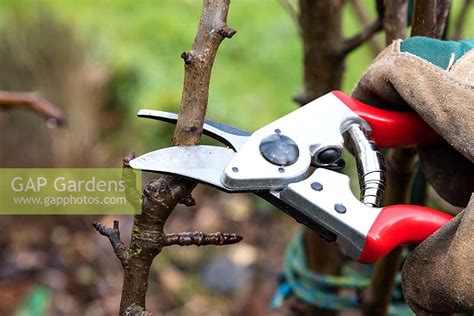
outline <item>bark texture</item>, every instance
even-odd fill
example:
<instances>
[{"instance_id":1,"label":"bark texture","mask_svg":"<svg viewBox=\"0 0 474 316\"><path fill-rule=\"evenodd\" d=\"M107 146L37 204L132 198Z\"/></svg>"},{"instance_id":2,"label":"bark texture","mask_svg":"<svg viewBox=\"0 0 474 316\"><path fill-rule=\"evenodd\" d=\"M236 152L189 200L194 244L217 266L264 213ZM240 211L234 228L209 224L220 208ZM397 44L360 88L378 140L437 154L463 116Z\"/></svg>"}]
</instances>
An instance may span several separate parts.
<instances>
[{"instance_id":1,"label":"bark texture","mask_svg":"<svg viewBox=\"0 0 474 316\"><path fill-rule=\"evenodd\" d=\"M390 45L393 40L399 39L403 39L406 37L407 15L408 4L408 0L387 0L385 4L384 21L383 27L384 27L386 39L386 45Z\"/></svg>"},{"instance_id":2,"label":"bark texture","mask_svg":"<svg viewBox=\"0 0 474 316\"><path fill-rule=\"evenodd\" d=\"M414 6L413 18L412 25L412 29L411 36L419 36L436 37L436 4L437 0L416 0Z\"/></svg>"},{"instance_id":3,"label":"bark texture","mask_svg":"<svg viewBox=\"0 0 474 316\"><path fill-rule=\"evenodd\" d=\"M298 21L303 44L304 80L304 88L302 93L294 99L301 105L303 105L316 98L340 86L341 84L343 72L345 68L344 59L339 52L341 48L343 39L342 28L342 9L345 2L341 0L323 1L299 0L299 10Z\"/></svg>"},{"instance_id":4,"label":"bark texture","mask_svg":"<svg viewBox=\"0 0 474 316\"><path fill-rule=\"evenodd\" d=\"M207 106L210 77L212 68L218 47L224 38L231 38L237 31L227 27L226 23L229 4L229 1L207 0L204 3L198 30L191 50L187 52L183 52L181 56L184 60L185 66L184 88L183 89L179 116L173 139L174 145L193 145L198 144L202 133L202 129Z\"/></svg>"}]
</instances>

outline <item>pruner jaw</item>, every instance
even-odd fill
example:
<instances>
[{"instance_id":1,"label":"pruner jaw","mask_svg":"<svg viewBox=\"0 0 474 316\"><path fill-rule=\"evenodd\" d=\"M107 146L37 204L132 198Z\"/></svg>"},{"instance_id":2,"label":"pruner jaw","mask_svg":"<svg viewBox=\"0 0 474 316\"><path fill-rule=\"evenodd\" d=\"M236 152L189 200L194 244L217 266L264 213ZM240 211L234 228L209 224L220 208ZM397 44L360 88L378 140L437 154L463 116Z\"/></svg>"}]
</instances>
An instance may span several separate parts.
<instances>
[{"instance_id":1,"label":"pruner jaw","mask_svg":"<svg viewBox=\"0 0 474 316\"><path fill-rule=\"evenodd\" d=\"M140 156L130 161L130 166L135 169L181 176L215 187L223 191L235 191L224 186L221 181L222 174L225 167L235 154L233 150L228 148L215 146L203 145L198 146L178 147L177 146L160 149Z\"/></svg>"},{"instance_id":2,"label":"pruner jaw","mask_svg":"<svg viewBox=\"0 0 474 316\"><path fill-rule=\"evenodd\" d=\"M250 135L251 134L247 132L228 125L210 120L205 120L203 127L203 133L206 135L219 141L225 145L230 147L236 151L240 149L247 140ZM154 110L142 109L137 113L137 117L153 119L174 124L176 124L178 119L178 114L169 112Z\"/></svg>"}]
</instances>

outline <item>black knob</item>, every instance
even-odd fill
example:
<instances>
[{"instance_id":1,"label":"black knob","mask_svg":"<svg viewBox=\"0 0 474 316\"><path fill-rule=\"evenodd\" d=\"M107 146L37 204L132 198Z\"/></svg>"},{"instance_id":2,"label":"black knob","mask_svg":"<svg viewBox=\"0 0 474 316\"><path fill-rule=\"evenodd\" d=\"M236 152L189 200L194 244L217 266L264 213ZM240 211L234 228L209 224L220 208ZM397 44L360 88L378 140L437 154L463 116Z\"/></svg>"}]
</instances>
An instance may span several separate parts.
<instances>
[{"instance_id":1,"label":"black knob","mask_svg":"<svg viewBox=\"0 0 474 316\"><path fill-rule=\"evenodd\" d=\"M321 164L332 164L339 160L341 157L341 153L340 149L332 147L331 147L321 150L317 155L317 161Z\"/></svg>"}]
</instances>

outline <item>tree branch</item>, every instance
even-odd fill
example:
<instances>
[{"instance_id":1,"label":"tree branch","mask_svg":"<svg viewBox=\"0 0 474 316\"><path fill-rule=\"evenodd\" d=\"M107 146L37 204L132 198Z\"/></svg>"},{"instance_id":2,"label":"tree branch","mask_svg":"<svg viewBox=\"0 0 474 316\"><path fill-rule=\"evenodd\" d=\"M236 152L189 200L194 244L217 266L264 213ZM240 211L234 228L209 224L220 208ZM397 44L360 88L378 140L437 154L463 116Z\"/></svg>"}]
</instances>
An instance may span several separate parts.
<instances>
[{"instance_id":1,"label":"tree branch","mask_svg":"<svg viewBox=\"0 0 474 316\"><path fill-rule=\"evenodd\" d=\"M386 42L387 47L395 40L399 39L403 39L406 37L407 17L408 4L408 0L387 0L385 4L384 21L384 26Z\"/></svg>"},{"instance_id":2,"label":"tree branch","mask_svg":"<svg viewBox=\"0 0 474 316\"><path fill-rule=\"evenodd\" d=\"M208 98L208 91L211 72L217 50L220 44L224 38L231 38L237 31L227 27L226 22L229 4L229 0L221 0L217 1L205 0L197 33L191 50L181 55L185 63L185 70L184 85L181 102L179 116L173 139L173 143L176 145L188 146L198 144L202 133L202 128L206 111Z\"/></svg>"},{"instance_id":3,"label":"tree branch","mask_svg":"<svg viewBox=\"0 0 474 316\"><path fill-rule=\"evenodd\" d=\"M222 233L218 232L214 233L205 233L197 231L195 232L184 232L180 233L166 234L163 238L161 242L161 247L175 245L184 246L188 246L192 245L197 246L210 245L214 245L219 246L233 244L240 242L244 238L232 233Z\"/></svg>"},{"instance_id":4,"label":"tree branch","mask_svg":"<svg viewBox=\"0 0 474 316\"><path fill-rule=\"evenodd\" d=\"M357 48L372 37L376 33L382 29L383 25L384 11L383 7L384 7L383 1L378 0L376 1L377 7L377 12L378 16L374 21L365 24L365 25L359 33L350 38L344 40L341 46L340 53L343 58L352 51ZM357 6L360 5L356 0L354 0L350 2L352 3L357 13Z\"/></svg>"},{"instance_id":5,"label":"tree branch","mask_svg":"<svg viewBox=\"0 0 474 316\"><path fill-rule=\"evenodd\" d=\"M376 19L376 20L363 27L363 29L357 34L352 37L345 40L342 45L340 53L345 56L357 48L369 39L376 33L382 29L383 24L381 19Z\"/></svg>"},{"instance_id":6,"label":"tree branch","mask_svg":"<svg viewBox=\"0 0 474 316\"><path fill-rule=\"evenodd\" d=\"M128 250L124 243L122 241L120 236L119 225L119 221L114 221L112 229L95 221L92 226L102 235L107 237L110 241L113 249L117 257L120 261L124 269L129 269L128 259L129 255Z\"/></svg>"},{"instance_id":7,"label":"tree branch","mask_svg":"<svg viewBox=\"0 0 474 316\"><path fill-rule=\"evenodd\" d=\"M343 41L342 26L342 19L343 1L325 1L299 0L299 8L298 23L303 44L304 80L303 91L292 98L300 105L303 105L322 95L340 87L345 66L344 59L341 59L340 53L341 42Z\"/></svg>"},{"instance_id":8,"label":"tree branch","mask_svg":"<svg viewBox=\"0 0 474 316\"><path fill-rule=\"evenodd\" d=\"M37 94L28 92L12 92L0 91L0 107L23 107L28 108L39 114L47 119L49 123L55 126L62 126L66 123L66 119L64 115L61 110L51 103Z\"/></svg>"},{"instance_id":9,"label":"tree branch","mask_svg":"<svg viewBox=\"0 0 474 316\"><path fill-rule=\"evenodd\" d=\"M298 104L303 105L335 89L340 89L345 66L344 56L340 55L341 45L344 40L342 29L342 16L344 1L327 1L299 0L298 20L301 38L303 43L304 81L303 91L293 98ZM341 262L341 255L338 244L329 243L324 240L315 232L308 228L304 229L305 250L308 269L320 274L330 274L335 275L340 274ZM336 312L322 309L302 301L295 296L287 298L284 305L272 314L287 315L310 315L333 316ZM333 293L338 289L327 289Z\"/></svg>"},{"instance_id":10,"label":"tree branch","mask_svg":"<svg viewBox=\"0 0 474 316\"><path fill-rule=\"evenodd\" d=\"M436 18L436 29L435 38L441 39L442 38L447 26L448 17L450 9L451 4L451 0L438 0L437 2L436 13L437 11Z\"/></svg>"},{"instance_id":11,"label":"tree branch","mask_svg":"<svg viewBox=\"0 0 474 316\"><path fill-rule=\"evenodd\" d=\"M419 36L436 37L436 4L437 0L415 0L414 5L412 27L411 36Z\"/></svg>"},{"instance_id":12,"label":"tree branch","mask_svg":"<svg viewBox=\"0 0 474 316\"><path fill-rule=\"evenodd\" d=\"M153 259L161 252L162 247L170 245L174 242L183 244L196 244L199 240L195 235L191 235L187 240L183 234L165 234L163 228L170 214L178 203L193 205L195 200L190 196L195 184L187 180L169 175L165 175L157 180L153 180L146 185L143 191L141 205L141 214L135 216L132 232L131 242L128 252L129 256L127 261L129 268L125 270L120 309L120 314L146 314L145 301L148 284L148 276ZM218 48L224 38L230 38L235 34L235 30L227 27L226 22L230 0L204 0L198 30L191 50L182 54L185 70L183 89L179 117L173 139L173 145L195 145L199 142L207 106L210 79L212 67ZM220 236L210 234L194 233L198 235L209 236L202 240L200 244L215 244L219 242L225 244L239 241L238 236L230 235ZM129 200L135 201L138 193L131 191L126 195ZM130 182L135 182L134 175L123 173ZM132 156L124 158L124 173L127 166Z\"/></svg>"}]
</instances>

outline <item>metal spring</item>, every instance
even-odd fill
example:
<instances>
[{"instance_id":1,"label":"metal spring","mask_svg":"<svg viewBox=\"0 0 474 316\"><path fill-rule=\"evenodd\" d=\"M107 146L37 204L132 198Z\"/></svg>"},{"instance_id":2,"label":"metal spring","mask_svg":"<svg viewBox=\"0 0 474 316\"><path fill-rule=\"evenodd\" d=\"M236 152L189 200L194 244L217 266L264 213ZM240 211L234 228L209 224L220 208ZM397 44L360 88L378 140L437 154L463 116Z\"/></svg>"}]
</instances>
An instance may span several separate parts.
<instances>
[{"instance_id":1,"label":"metal spring","mask_svg":"<svg viewBox=\"0 0 474 316\"><path fill-rule=\"evenodd\" d=\"M360 200L369 207L381 207L384 191L386 186L385 167L383 156L376 146L375 143L368 138L361 127L356 124L354 124L349 127L347 131L350 136L351 144L350 142L351 148L356 159L360 187L361 191Z\"/></svg>"}]
</instances>

